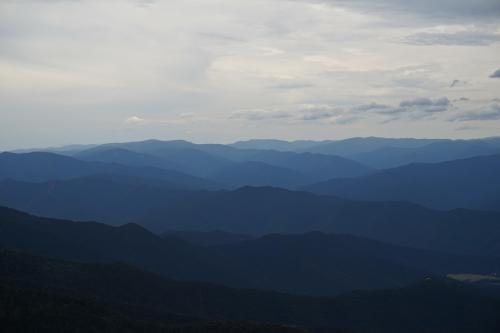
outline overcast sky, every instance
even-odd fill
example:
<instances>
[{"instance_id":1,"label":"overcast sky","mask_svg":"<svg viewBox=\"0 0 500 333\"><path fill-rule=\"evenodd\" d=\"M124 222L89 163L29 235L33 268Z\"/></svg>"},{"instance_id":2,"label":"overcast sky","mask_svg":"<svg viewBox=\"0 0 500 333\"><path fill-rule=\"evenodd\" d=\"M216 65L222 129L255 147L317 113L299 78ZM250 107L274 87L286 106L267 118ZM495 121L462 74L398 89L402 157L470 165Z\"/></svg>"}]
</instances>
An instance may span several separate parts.
<instances>
[{"instance_id":1,"label":"overcast sky","mask_svg":"<svg viewBox=\"0 0 500 333\"><path fill-rule=\"evenodd\" d=\"M113 1L1 0L0 5L0 149L148 139L185 139L197 142L226 142L251 138L312 139L332 139L359 136L468 138L500 135L500 0L169 0L161 1L131 0Z\"/></svg>"}]
</instances>

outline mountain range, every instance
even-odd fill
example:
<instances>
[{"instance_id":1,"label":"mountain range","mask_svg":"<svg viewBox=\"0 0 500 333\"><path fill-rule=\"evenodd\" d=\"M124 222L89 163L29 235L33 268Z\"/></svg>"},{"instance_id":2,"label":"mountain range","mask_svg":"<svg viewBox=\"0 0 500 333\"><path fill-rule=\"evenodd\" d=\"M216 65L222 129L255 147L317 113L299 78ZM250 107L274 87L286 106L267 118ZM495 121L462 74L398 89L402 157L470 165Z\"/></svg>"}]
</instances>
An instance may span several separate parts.
<instances>
[{"instance_id":1,"label":"mountain range","mask_svg":"<svg viewBox=\"0 0 500 333\"><path fill-rule=\"evenodd\" d=\"M10 209L0 208L0 247L69 260L109 262L120 261L177 279L208 281L236 287L265 289L314 295L332 295L356 289L372 289L404 286L430 273L444 275L454 273L491 274L500 269L500 259L490 257L462 256L395 246L353 236L310 233L299 235L270 235L260 238L227 244L201 247L172 236L162 237L155 235L137 225L130 224L119 227L113 227L93 222L74 222L33 217Z\"/></svg>"},{"instance_id":2,"label":"mountain range","mask_svg":"<svg viewBox=\"0 0 500 333\"><path fill-rule=\"evenodd\" d=\"M96 220L114 225L135 222L157 233L172 230L210 231L217 230L254 235L262 235L270 233L298 233L317 231L351 234L405 246L456 253L490 255L500 255L500 213L460 209L448 211L437 211L410 203L355 201L269 187L245 187L231 191L189 191L166 188L156 185L133 182L128 178L110 177L104 175L43 183L29 183L13 181L0 182L0 204L38 215L83 221Z\"/></svg>"},{"instance_id":3,"label":"mountain range","mask_svg":"<svg viewBox=\"0 0 500 333\"><path fill-rule=\"evenodd\" d=\"M229 144L197 144L181 140L166 141L154 140L96 145L73 145L65 147L0 153L0 319L6 331L69 332L149 332L194 333L259 332L306 333L388 333L499 332L500 324L500 138L464 140L367 138L317 141L248 140Z\"/></svg>"},{"instance_id":4,"label":"mountain range","mask_svg":"<svg viewBox=\"0 0 500 333\"><path fill-rule=\"evenodd\" d=\"M311 185L304 188L305 190L320 194L336 195L346 198L358 200L383 201L405 201L412 202L438 209L445 209L464 208L500 211L500 159L500 154L496 154L438 163L416 163L381 171L362 177L347 179L335 179Z\"/></svg>"}]
</instances>

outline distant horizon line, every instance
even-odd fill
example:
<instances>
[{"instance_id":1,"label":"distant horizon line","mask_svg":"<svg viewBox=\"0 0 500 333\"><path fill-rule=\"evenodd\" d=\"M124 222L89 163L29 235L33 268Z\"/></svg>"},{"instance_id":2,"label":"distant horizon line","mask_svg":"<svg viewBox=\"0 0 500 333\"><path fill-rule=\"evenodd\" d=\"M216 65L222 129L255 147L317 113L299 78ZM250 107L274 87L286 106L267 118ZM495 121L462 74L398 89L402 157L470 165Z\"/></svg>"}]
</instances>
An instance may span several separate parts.
<instances>
[{"instance_id":1,"label":"distant horizon line","mask_svg":"<svg viewBox=\"0 0 500 333\"><path fill-rule=\"evenodd\" d=\"M61 150L68 149L72 147L76 148L78 147L87 146L90 148L102 145L113 144L118 144L133 143L153 141L162 142L176 142L174 141L185 142L200 145L206 144L231 145L239 143L264 141L285 142L289 143L304 142L318 143L337 142L358 139L377 139L400 140L418 140L441 141L473 141L488 140L500 138L500 136L493 136L470 138L440 138L424 137L420 138L412 137L394 137L372 136L354 136L337 139L289 139L269 138L254 138L231 141L227 143L215 142L198 142L185 139L161 139L155 138L131 140L127 141L99 142L101 143L71 143L58 145L44 146L38 146L24 147L0 150L0 152L18 152L34 150Z\"/></svg>"}]
</instances>

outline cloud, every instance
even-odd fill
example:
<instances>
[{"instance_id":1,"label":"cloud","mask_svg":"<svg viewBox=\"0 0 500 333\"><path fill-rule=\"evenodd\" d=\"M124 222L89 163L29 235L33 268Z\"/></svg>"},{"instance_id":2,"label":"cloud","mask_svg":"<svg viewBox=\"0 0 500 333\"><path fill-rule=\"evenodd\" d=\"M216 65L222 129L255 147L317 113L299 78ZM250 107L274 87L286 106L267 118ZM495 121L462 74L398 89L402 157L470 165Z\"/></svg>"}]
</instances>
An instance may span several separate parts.
<instances>
[{"instance_id":1,"label":"cloud","mask_svg":"<svg viewBox=\"0 0 500 333\"><path fill-rule=\"evenodd\" d=\"M282 119L291 118L291 113L284 111L254 110L243 110L241 111L237 111L230 115L229 119L241 119L253 121Z\"/></svg>"},{"instance_id":2,"label":"cloud","mask_svg":"<svg viewBox=\"0 0 500 333\"><path fill-rule=\"evenodd\" d=\"M462 86L466 86L468 84L467 81L464 81L456 79L454 80L450 83L450 84L449 88L453 88Z\"/></svg>"},{"instance_id":3,"label":"cloud","mask_svg":"<svg viewBox=\"0 0 500 333\"><path fill-rule=\"evenodd\" d=\"M352 107L349 110L350 113L357 114L362 113L379 115L380 116L386 116L382 123L388 123L397 120L418 120L423 119L437 113L447 111L452 104L449 99L445 97L434 99L420 97L418 98L410 99L401 101L398 106L393 106L386 104L382 104L373 102L368 104L364 104Z\"/></svg>"},{"instance_id":4,"label":"cloud","mask_svg":"<svg viewBox=\"0 0 500 333\"><path fill-rule=\"evenodd\" d=\"M487 32L463 31L450 33L441 33L423 32L410 35L403 38L402 42L409 44L424 46L438 45L453 46L485 46L500 42L500 34Z\"/></svg>"},{"instance_id":5,"label":"cloud","mask_svg":"<svg viewBox=\"0 0 500 333\"><path fill-rule=\"evenodd\" d=\"M146 121L147 120L137 116L132 116L127 118L126 118L124 122L128 125L135 125L142 124L146 122Z\"/></svg>"},{"instance_id":6,"label":"cloud","mask_svg":"<svg viewBox=\"0 0 500 333\"><path fill-rule=\"evenodd\" d=\"M450 104L448 98L444 97L434 100L429 99L431 98L426 98L421 97L413 99L401 101L400 104L401 107L413 107L418 106L416 107L425 106L445 106Z\"/></svg>"},{"instance_id":7,"label":"cloud","mask_svg":"<svg viewBox=\"0 0 500 333\"><path fill-rule=\"evenodd\" d=\"M356 122L362 119L361 117L355 116L343 116L336 118L333 122L334 124L343 125L348 125Z\"/></svg>"},{"instance_id":8,"label":"cloud","mask_svg":"<svg viewBox=\"0 0 500 333\"><path fill-rule=\"evenodd\" d=\"M436 112L442 112L447 110L451 103L447 97L444 97L433 100L429 98L418 97L414 99L401 101L399 105L400 107L405 108L423 111L431 113Z\"/></svg>"},{"instance_id":9,"label":"cloud","mask_svg":"<svg viewBox=\"0 0 500 333\"><path fill-rule=\"evenodd\" d=\"M480 126L464 125L462 126L460 126L455 129L459 131L463 131L476 130L481 129L481 127Z\"/></svg>"},{"instance_id":10,"label":"cloud","mask_svg":"<svg viewBox=\"0 0 500 333\"><path fill-rule=\"evenodd\" d=\"M378 114L387 115L395 115L404 113L408 111L406 108L400 107L392 107L390 108L377 111Z\"/></svg>"},{"instance_id":11,"label":"cloud","mask_svg":"<svg viewBox=\"0 0 500 333\"><path fill-rule=\"evenodd\" d=\"M410 15L424 15L429 17L444 18L442 17L451 18L458 16L463 17L488 17L495 18L500 16L500 2L496 0L421 0L417 1L399 0L305 0L312 2L318 2L337 5L360 10L401 12Z\"/></svg>"},{"instance_id":12,"label":"cloud","mask_svg":"<svg viewBox=\"0 0 500 333\"><path fill-rule=\"evenodd\" d=\"M341 116L345 110L326 104L297 104L295 105L291 105L280 108L249 110L243 110L232 113L229 118L232 119L241 119L253 121L280 119L288 119L292 121L315 121L329 119Z\"/></svg>"},{"instance_id":13,"label":"cloud","mask_svg":"<svg viewBox=\"0 0 500 333\"><path fill-rule=\"evenodd\" d=\"M500 78L500 69L497 70L488 77L492 78Z\"/></svg>"},{"instance_id":14,"label":"cloud","mask_svg":"<svg viewBox=\"0 0 500 333\"><path fill-rule=\"evenodd\" d=\"M308 83L281 83L283 84L279 84L271 86L271 88L275 89L286 90L293 90L300 89L311 88L315 86L315 85Z\"/></svg>"},{"instance_id":15,"label":"cloud","mask_svg":"<svg viewBox=\"0 0 500 333\"><path fill-rule=\"evenodd\" d=\"M352 111L358 112L362 112L376 110L386 110L391 108L389 105L372 102L372 103L360 105L355 107L351 108Z\"/></svg>"},{"instance_id":16,"label":"cloud","mask_svg":"<svg viewBox=\"0 0 500 333\"><path fill-rule=\"evenodd\" d=\"M453 117L449 120L454 121L487 121L500 120L500 104L491 104L487 110L473 111L469 111Z\"/></svg>"},{"instance_id":17,"label":"cloud","mask_svg":"<svg viewBox=\"0 0 500 333\"><path fill-rule=\"evenodd\" d=\"M298 120L312 121L326 119L328 119L337 116L341 114L342 110L331 105L323 104L305 104L299 105L297 107Z\"/></svg>"},{"instance_id":18,"label":"cloud","mask_svg":"<svg viewBox=\"0 0 500 333\"><path fill-rule=\"evenodd\" d=\"M311 121L324 119L328 119L333 117L337 114L335 112L331 111L318 111L314 112L310 112L303 115L299 118L300 120Z\"/></svg>"},{"instance_id":19,"label":"cloud","mask_svg":"<svg viewBox=\"0 0 500 333\"><path fill-rule=\"evenodd\" d=\"M420 120L441 112L447 111L452 104L447 97L443 97L435 99L421 97L412 99L402 100L397 107L386 104L373 103L352 107L349 111L356 113L364 112L387 117L382 122L383 124L398 120Z\"/></svg>"}]
</instances>

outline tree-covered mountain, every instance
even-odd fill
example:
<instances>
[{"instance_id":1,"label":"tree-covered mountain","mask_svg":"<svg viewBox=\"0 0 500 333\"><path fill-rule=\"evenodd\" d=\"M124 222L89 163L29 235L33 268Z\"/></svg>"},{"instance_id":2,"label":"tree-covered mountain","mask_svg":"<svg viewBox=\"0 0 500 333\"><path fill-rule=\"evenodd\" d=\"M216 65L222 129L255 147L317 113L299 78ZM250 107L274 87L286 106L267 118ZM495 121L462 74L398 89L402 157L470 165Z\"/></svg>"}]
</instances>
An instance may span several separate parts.
<instances>
[{"instance_id":1,"label":"tree-covered mountain","mask_svg":"<svg viewBox=\"0 0 500 333\"><path fill-rule=\"evenodd\" d=\"M302 330L290 326L300 326L311 332L322 332L393 333L400 332L415 333L424 331L430 333L453 332L497 332L499 328L500 300L490 296L477 289L457 282L431 277L406 287L388 290L353 292L333 298L319 298L291 295L254 290L239 290L203 283L181 282L119 264L80 263L56 260L7 251L0 251L0 316L3 328L42 332L57 328L72 332L84 326L90 331L103 331L138 332L142 330L154 332L200 333L209 332L298 332ZM208 324L207 320L218 320Z\"/></svg>"},{"instance_id":2,"label":"tree-covered mountain","mask_svg":"<svg viewBox=\"0 0 500 333\"><path fill-rule=\"evenodd\" d=\"M176 237L191 243L204 246L217 245L237 243L252 239L253 237L249 235L243 234L232 233L219 230L205 231L191 231L175 230L171 230L160 234L164 237Z\"/></svg>"},{"instance_id":3,"label":"tree-covered mountain","mask_svg":"<svg viewBox=\"0 0 500 333\"><path fill-rule=\"evenodd\" d=\"M241 242L214 246L197 246L174 237L159 237L136 225L130 224L119 227L114 227L92 222L76 222L39 218L2 207L0 211L0 247L34 253L41 255L70 260L110 262L119 261L181 280L201 280L237 287L277 290L285 292L318 295L332 295L355 289L391 288L408 284L429 272L436 274L461 273L492 274L498 270L500 259L453 255L401 247L346 235L327 235L319 233L311 233L300 235L273 235Z\"/></svg>"}]
</instances>

